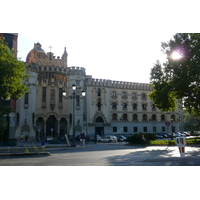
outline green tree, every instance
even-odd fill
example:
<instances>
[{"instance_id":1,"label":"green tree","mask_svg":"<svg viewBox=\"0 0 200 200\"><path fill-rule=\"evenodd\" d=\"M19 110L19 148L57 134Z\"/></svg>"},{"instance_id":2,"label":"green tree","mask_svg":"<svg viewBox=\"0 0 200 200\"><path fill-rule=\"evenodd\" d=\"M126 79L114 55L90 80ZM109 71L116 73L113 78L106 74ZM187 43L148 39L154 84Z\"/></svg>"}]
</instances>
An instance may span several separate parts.
<instances>
[{"instance_id":1,"label":"green tree","mask_svg":"<svg viewBox=\"0 0 200 200\"><path fill-rule=\"evenodd\" d=\"M196 117L198 116L195 117L193 114L186 112L188 111L184 111L184 130L189 131L198 131L200 128L200 117Z\"/></svg>"},{"instance_id":2,"label":"green tree","mask_svg":"<svg viewBox=\"0 0 200 200\"><path fill-rule=\"evenodd\" d=\"M24 94L28 91L28 89L24 83L23 85L23 81L29 76L26 72L26 68L25 64L21 61L18 61L16 57L15 56L16 51L13 49L9 49L9 48L2 37L0 37L0 101L3 100L9 99L11 98L15 99L19 99ZM1 140L7 141L9 138L9 112L11 112L11 108L2 106L0 102L0 140L3 141Z\"/></svg>"},{"instance_id":3,"label":"green tree","mask_svg":"<svg viewBox=\"0 0 200 200\"><path fill-rule=\"evenodd\" d=\"M200 34L180 33L173 35L173 38L166 42L161 43L163 53L167 55L167 59L163 64L158 60L151 70L150 78L153 89L149 96L154 102L157 107L162 111L172 111L176 109L178 100L183 101L186 110L190 113L192 113L196 116L200 115ZM179 57L173 58L174 51Z\"/></svg>"},{"instance_id":4,"label":"green tree","mask_svg":"<svg viewBox=\"0 0 200 200\"><path fill-rule=\"evenodd\" d=\"M5 133L6 129L8 129L9 120L8 115L9 117L9 113L13 110L10 107L6 106L0 106L0 142L5 141L7 141L9 137L9 133Z\"/></svg>"},{"instance_id":5,"label":"green tree","mask_svg":"<svg viewBox=\"0 0 200 200\"><path fill-rule=\"evenodd\" d=\"M11 98L15 99L19 99L24 94L28 91L28 89L24 83L23 85L23 81L29 76L26 72L26 68L25 64L21 61L18 61L16 57L14 56L15 52L15 50L14 49L10 50L6 43L5 44L4 38L0 37L0 100L3 100Z\"/></svg>"}]
</instances>

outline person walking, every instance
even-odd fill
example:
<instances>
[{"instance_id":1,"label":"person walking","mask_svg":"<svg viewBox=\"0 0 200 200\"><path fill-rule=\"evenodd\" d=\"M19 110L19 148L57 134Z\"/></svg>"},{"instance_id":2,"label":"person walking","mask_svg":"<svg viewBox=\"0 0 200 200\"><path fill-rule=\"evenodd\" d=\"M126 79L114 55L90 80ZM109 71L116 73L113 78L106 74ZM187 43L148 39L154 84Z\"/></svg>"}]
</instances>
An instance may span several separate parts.
<instances>
[{"instance_id":1,"label":"person walking","mask_svg":"<svg viewBox=\"0 0 200 200\"><path fill-rule=\"evenodd\" d=\"M143 134L142 136L142 143L145 144L146 144L145 136Z\"/></svg>"},{"instance_id":2,"label":"person walking","mask_svg":"<svg viewBox=\"0 0 200 200\"><path fill-rule=\"evenodd\" d=\"M79 137L80 141L80 146L82 146L82 142L83 138L82 140L82 135L81 133Z\"/></svg>"},{"instance_id":3,"label":"person walking","mask_svg":"<svg viewBox=\"0 0 200 200\"><path fill-rule=\"evenodd\" d=\"M82 137L82 145L85 146L85 134L83 132Z\"/></svg>"},{"instance_id":4,"label":"person walking","mask_svg":"<svg viewBox=\"0 0 200 200\"><path fill-rule=\"evenodd\" d=\"M25 137L26 143L28 139L28 136L26 134Z\"/></svg>"},{"instance_id":5,"label":"person walking","mask_svg":"<svg viewBox=\"0 0 200 200\"><path fill-rule=\"evenodd\" d=\"M22 132L20 137L21 141L23 141L23 136Z\"/></svg>"}]
</instances>

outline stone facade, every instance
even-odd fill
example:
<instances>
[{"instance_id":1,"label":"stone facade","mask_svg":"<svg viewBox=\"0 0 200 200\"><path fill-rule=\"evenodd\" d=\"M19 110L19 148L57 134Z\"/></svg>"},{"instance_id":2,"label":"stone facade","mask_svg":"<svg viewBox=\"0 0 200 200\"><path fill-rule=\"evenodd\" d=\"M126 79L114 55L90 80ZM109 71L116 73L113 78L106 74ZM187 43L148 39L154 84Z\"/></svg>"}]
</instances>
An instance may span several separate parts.
<instances>
[{"instance_id":1,"label":"stone facade","mask_svg":"<svg viewBox=\"0 0 200 200\"><path fill-rule=\"evenodd\" d=\"M16 124L17 123L15 137L19 137L21 133L29 135L29 139L39 137L45 138L49 136L60 137L66 134L72 135L73 121L73 116L74 118L76 136L81 133L91 134L96 133L102 135L106 134L129 133L146 132L150 133L157 132L170 132L172 127L165 127L165 121L170 121L173 117L173 131L177 131L182 130L183 124L183 120L182 105L180 104L176 111L171 113L163 113L158 110L147 96L152 90L149 84L106 80L100 79L94 79L86 74L85 68L79 67L68 67L67 62L68 55L65 47L62 57L55 58L51 52L46 53L42 48L41 44L37 43L32 50L28 53L26 61L27 71L30 75L29 79L24 83L31 89L21 99L17 101ZM76 98L72 98L73 91L71 85L75 83L77 87L76 94ZM81 90L86 90L86 97L81 96ZM62 92L64 89L67 93L67 98L63 97ZM72 107L75 106L75 115Z\"/></svg>"}]
</instances>

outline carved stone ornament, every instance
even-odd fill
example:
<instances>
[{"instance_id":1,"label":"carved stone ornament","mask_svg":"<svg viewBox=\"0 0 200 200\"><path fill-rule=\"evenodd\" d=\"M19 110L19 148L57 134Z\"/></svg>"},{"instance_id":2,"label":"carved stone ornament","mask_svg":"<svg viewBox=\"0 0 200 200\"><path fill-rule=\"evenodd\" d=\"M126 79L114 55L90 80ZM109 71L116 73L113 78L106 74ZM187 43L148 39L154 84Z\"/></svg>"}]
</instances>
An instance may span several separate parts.
<instances>
[{"instance_id":1,"label":"carved stone ornament","mask_svg":"<svg viewBox=\"0 0 200 200\"><path fill-rule=\"evenodd\" d=\"M98 117L102 117L102 118L105 124L106 122L107 124L107 121L102 111L97 111L92 119L92 120L94 124L95 122Z\"/></svg>"}]
</instances>

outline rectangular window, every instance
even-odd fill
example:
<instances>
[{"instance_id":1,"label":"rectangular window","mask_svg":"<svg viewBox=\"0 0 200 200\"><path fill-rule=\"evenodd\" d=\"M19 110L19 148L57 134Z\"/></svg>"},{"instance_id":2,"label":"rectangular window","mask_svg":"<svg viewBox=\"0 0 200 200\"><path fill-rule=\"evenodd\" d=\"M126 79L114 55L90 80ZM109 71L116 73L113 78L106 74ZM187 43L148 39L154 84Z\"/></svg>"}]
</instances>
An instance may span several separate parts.
<instances>
[{"instance_id":1,"label":"rectangular window","mask_svg":"<svg viewBox=\"0 0 200 200\"><path fill-rule=\"evenodd\" d=\"M146 98L146 94L144 93L142 93L142 98Z\"/></svg>"},{"instance_id":2,"label":"rectangular window","mask_svg":"<svg viewBox=\"0 0 200 200\"><path fill-rule=\"evenodd\" d=\"M165 127L163 125L162 130L162 132L165 132Z\"/></svg>"},{"instance_id":3,"label":"rectangular window","mask_svg":"<svg viewBox=\"0 0 200 200\"><path fill-rule=\"evenodd\" d=\"M123 132L128 132L128 127L123 127Z\"/></svg>"},{"instance_id":4,"label":"rectangular window","mask_svg":"<svg viewBox=\"0 0 200 200\"><path fill-rule=\"evenodd\" d=\"M117 127L113 127L113 132L117 132Z\"/></svg>"},{"instance_id":5,"label":"rectangular window","mask_svg":"<svg viewBox=\"0 0 200 200\"><path fill-rule=\"evenodd\" d=\"M157 131L156 127L153 127L153 132L156 132Z\"/></svg>"},{"instance_id":6,"label":"rectangular window","mask_svg":"<svg viewBox=\"0 0 200 200\"><path fill-rule=\"evenodd\" d=\"M117 97L116 91L112 91L112 97Z\"/></svg>"},{"instance_id":7,"label":"rectangular window","mask_svg":"<svg viewBox=\"0 0 200 200\"><path fill-rule=\"evenodd\" d=\"M27 92L25 95L24 104L28 104L28 96L29 96Z\"/></svg>"},{"instance_id":8,"label":"rectangular window","mask_svg":"<svg viewBox=\"0 0 200 200\"><path fill-rule=\"evenodd\" d=\"M80 96L78 94L76 97L76 106L79 107L80 105Z\"/></svg>"},{"instance_id":9,"label":"rectangular window","mask_svg":"<svg viewBox=\"0 0 200 200\"><path fill-rule=\"evenodd\" d=\"M132 96L134 98L136 98L136 93L133 93Z\"/></svg>"},{"instance_id":10,"label":"rectangular window","mask_svg":"<svg viewBox=\"0 0 200 200\"><path fill-rule=\"evenodd\" d=\"M147 127L143 127L143 132L147 132Z\"/></svg>"},{"instance_id":11,"label":"rectangular window","mask_svg":"<svg viewBox=\"0 0 200 200\"><path fill-rule=\"evenodd\" d=\"M122 92L122 97L126 97L125 98L127 97L127 93L126 92Z\"/></svg>"},{"instance_id":12,"label":"rectangular window","mask_svg":"<svg viewBox=\"0 0 200 200\"><path fill-rule=\"evenodd\" d=\"M46 87L43 87L42 90L42 101L46 101Z\"/></svg>"},{"instance_id":13,"label":"rectangular window","mask_svg":"<svg viewBox=\"0 0 200 200\"><path fill-rule=\"evenodd\" d=\"M133 132L138 132L138 127L133 127Z\"/></svg>"},{"instance_id":14,"label":"rectangular window","mask_svg":"<svg viewBox=\"0 0 200 200\"><path fill-rule=\"evenodd\" d=\"M62 88L59 88L59 102L62 102Z\"/></svg>"}]
</instances>

